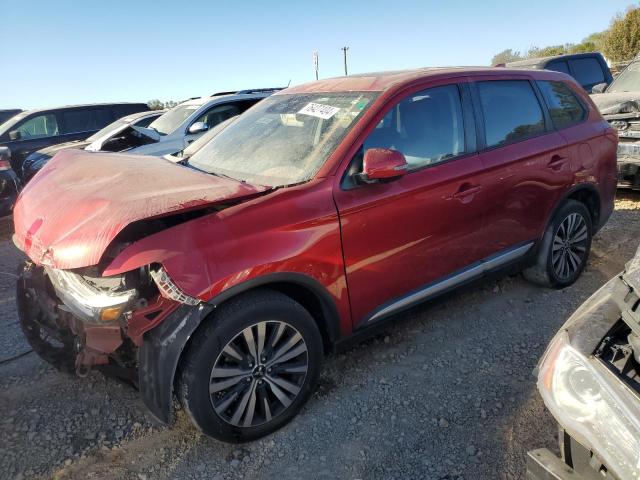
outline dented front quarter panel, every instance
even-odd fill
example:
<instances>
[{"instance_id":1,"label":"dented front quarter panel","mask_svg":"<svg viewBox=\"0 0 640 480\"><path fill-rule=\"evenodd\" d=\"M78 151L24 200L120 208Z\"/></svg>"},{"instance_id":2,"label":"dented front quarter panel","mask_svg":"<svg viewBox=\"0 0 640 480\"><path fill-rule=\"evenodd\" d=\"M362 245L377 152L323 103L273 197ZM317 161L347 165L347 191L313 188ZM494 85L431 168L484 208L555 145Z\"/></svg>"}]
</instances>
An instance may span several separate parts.
<instances>
[{"instance_id":1,"label":"dented front quarter panel","mask_svg":"<svg viewBox=\"0 0 640 480\"><path fill-rule=\"evenodd\" d=\"M34 177L21 193L14 209L15 242L36 264L61 269L70 269L96 265L111 242L128 225L137 221L253 196L267 189L263 187L256 187L198 172L155 157L105 153L92 153L79 150L67 150L59 153Z\"/></svg>"},{"instance_id":2,"label":"dented front quarter panel","mask_svg":"<svg viewBox=\"0 0 640 480\"><path fill-rule=\"evenodd\" d=\"M335 304L340 320L341 335L351 331L349 307L342 255L338 215L332 196L332 178L315 180L299 186L280 189L269 194L181 224L138 241L122 251L106 269L103 275L113 275L155 262L161 263L171 278L186 294L208 302L226 290L267 274L282 273L300 274L312 279L324 287Z\"/></svg>"}]
</instances>

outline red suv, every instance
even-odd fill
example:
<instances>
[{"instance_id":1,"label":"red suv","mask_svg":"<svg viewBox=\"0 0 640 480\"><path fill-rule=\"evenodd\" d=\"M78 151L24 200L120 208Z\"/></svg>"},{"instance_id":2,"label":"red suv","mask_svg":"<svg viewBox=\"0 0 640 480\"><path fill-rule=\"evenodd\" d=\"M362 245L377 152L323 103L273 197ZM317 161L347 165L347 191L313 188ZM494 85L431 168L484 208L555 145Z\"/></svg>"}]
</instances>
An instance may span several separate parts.
<instances>
[{"instance_id":1,"label":"red suv","mask_svg":"<svg viewBox=\"0 0 640 480\"><path fill-rule=\"evenodd\" d=\"M616 187L616 133L603 119L584 91L566 74L544 71L448 68L372 74L325 80L283 90L251 108L180 166L159 158L69 150L60 153L25 187L15 207L15 244L30 257L18 284L18 300L23 330L36 351L50 362L83 375L93 366L113 371L135 381L146 405L157 418L169 422L175 395L203 433L228 441L250 440L265 435L289 421L309 397L317 380L323 356L351 336L366 332L401 311L494 271L517 268L538 283L561 289L575 281L586 264L592 236L611 215Z\"/></svg>"}]
</instances>

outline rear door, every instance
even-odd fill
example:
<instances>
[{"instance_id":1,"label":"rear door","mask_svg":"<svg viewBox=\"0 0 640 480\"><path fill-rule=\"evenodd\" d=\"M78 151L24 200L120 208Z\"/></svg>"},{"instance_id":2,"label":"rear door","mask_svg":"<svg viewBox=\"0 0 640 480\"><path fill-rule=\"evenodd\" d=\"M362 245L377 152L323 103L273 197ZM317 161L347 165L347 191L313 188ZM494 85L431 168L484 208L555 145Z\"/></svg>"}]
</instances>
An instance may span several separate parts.
<instances>
[{"instance_id":1,"label":"rear door","mask_svg":"<svg viewBox=\"0 0 640 480\"><path fill-rule=\"evenodd\" d=\"M93 107L71 108L62 110L60 114L61 120L61 130L65 140L63 141L83 140L110 123L114 120L111 110L108 106L102 107L97 106Z\"/></svg>"},{"instance_id":2,"label":"rear door","mask_svg":"<svg viewBox=\"0 0 640 480\"><path fill-rule=\"evenodd\" d=\"M485 169L483 173L482 182L487 190L486 221L483 238L495 253L501 252L527 245L541 236L550 211L565 188L573 180L568 148L564 139L553 127L536 85L526 77L513 77L503 80L488 77L476 81L474 88L479 123L481 127L480 143L482 150L480 157Z\"/></svg>"},{"instance_id":3,"label":"rear door","mask_svg":"<svg viewBox=\"0 0 640 480\"><path fill-rule=\"evenodd\" d=\"M360 151L352 161L341 183L335 187L334 196L340 216L344 259L354 322L360 325L368 324L409 305L432 287L443 284L447 276L464 269L485 256L486 250L478 241L483 223L484 186L478 180L482 165L475 148L475 129L470 111L470 97L463 85L450 84L430 88L407 96L398 102L387 107L388 111L365 140ZM404 154L410 167L408 174L392 182L360 185L353 181L353 175L361 171L364 151L373 147L394 149Z\"/></svg>"}]
</instances>

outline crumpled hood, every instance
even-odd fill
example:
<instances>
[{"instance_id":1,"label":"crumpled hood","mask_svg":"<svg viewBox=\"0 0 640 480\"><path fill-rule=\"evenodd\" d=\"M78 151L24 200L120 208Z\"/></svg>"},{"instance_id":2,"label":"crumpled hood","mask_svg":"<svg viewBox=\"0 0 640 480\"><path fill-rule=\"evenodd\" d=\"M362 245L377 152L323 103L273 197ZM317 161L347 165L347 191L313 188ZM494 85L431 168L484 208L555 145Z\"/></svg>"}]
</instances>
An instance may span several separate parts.
<instances>
[{"instance_id":1,"label":"crumpled hood","mask_svg":"<svg viewBox=\"0 0 640 480\"><path fill-rule=\"evenodd\" d=\"M93 153L80 150L64 150L56 155L27 185L20 195L14 209L15 244L36 263L63 269L69 269L96 265L109 245L120 231L133 222L255 195L267 189L192 170L157 157L107 153Z\"/></svg>"},{"instance_id":2,"label":"crumpled hood","mask_svg":"<svg viewBox=\"0 0 640 480\"><path fill-rule=\"evenodd\" d=\"M607 93L593 94L589 95L603 115L628 114L635 116L640 115L640 91L634 91L632 92L625 92Z\"/></svg>"}]
</instances>

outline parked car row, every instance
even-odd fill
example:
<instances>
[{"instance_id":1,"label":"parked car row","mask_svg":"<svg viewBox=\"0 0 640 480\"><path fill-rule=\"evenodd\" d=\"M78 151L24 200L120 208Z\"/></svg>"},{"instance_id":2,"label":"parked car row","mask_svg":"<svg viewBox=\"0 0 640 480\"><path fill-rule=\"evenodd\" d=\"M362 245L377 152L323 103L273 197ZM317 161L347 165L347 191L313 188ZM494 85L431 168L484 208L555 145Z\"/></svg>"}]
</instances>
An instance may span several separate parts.
<instances>
[{"instance_id":1,"label":"parked car row","mask_svg":"<svg viewBox=\"0 0 640 480\"><path fill-rule=\"evenodd\" d=\"M192 151L181 142L174 160L133 154L153 143L118 154L71 149L59 151L25 186L14 208L15 243L29 258L18 281L17 299L21 326L34 350L53 365L85 375L90 368L106 368L136 382L145 405L160 421L171 422L176 397L203 433L227 441L246 441L266 435L290 421L313 392L325 354L371 332L406 309L493 273L523 270L532 282L559 289L574 283L586 265L593 236L611 216L616 188L616 131L604 119L586 92L569 75L545 70L449 68L357 75L314 82L276 92L236 117L217 103L207 118L225 119ZM169 136L175 124L185 136L204 117L191 111L210 104L208 99L188 103L159 117L148 126Z\"/></svg>"},{"instance_id":2,"label":"parked car row","mask_svg":"<svg viewBox=\"0 0 640 480\"><path fill-rule=\"evenodd\" d=\"M127 152L145 155L173 155L182 151L205 132L228 119L238 115L279 89L270 88L217 93L209 97L195 98L182 103L169 111L150 111L145 104L112 104L75 106L19 113L0 126L0 147L6 147L2 154L5 163L0 165L0 217L10 213L20 188L28 182L57 152L68 149L84 149L88 151Z\"/></svg>"}]
</instances>

